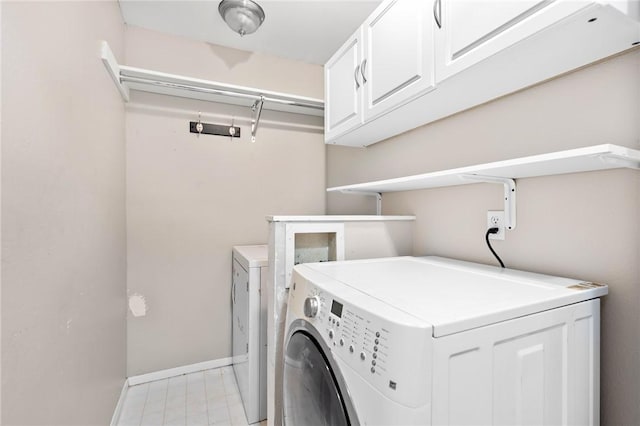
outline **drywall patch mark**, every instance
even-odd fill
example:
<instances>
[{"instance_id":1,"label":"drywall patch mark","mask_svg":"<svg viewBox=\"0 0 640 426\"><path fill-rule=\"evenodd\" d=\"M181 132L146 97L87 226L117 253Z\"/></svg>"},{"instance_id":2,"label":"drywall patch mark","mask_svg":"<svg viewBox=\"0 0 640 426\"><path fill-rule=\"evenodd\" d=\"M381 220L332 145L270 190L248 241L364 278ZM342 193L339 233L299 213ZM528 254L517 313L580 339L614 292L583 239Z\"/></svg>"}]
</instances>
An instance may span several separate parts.
<instances>
[{"instance_id":1,"label":"drywall patch mark","mask_svg":"<svg viewBox=\"0 0 640 426\"><path fill-rule=\"evenodd\" d=\"M138 294L134 294L129 297L129 308L134 317L138 317L145 316L147 311L147 307L146 300L142 295Z\"/></svg>"}]
</instances>

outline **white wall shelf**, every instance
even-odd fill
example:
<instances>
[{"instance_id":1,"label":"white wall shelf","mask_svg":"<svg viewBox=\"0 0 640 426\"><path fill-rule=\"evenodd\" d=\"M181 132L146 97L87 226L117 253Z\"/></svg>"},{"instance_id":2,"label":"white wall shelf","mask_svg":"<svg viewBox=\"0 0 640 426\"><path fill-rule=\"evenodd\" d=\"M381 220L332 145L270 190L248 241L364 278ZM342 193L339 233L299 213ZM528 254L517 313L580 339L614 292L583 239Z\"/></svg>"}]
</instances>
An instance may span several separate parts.
<instances>
[{"instance_id":1,"label":"white wall shelf","mask_svg":"<svg viewBox=\"0 0 640 426\"><path fill-rule=\"evenodd\" d=\"M324 116L324 100L306 97L242 86L233 85L150 70L122 65L118 63L107 42L101 41L101 59L123 98L127 103L130 99L129 90L134 90L214 102L246 106L252 108L253 114L252 136L254 136L259 120L259 113L262 109L316 116Z\"/></svg>"},{"instance_id":2,"label":"white wall shelf","mask_svg":"<svg viewBox=\"0 0 640 426\"><path fill-rule=\"evenodd\" d=\"M515 179L592 171L620 168L640 169L640 150L609 144L603 144L594 146L525 157L428 173L371 182L327 188L327 192L360 193L379 193L405 191L461 185L482 182L493 182L505 185L505 221L508 228L515 229Z\"/></svg>"},{"instance_id":3,"label":"white wall shelf","mask_svg":"<svg viewBox=\"0 0 640 426\"><path fill-rule=\"evenodd\" d=\"M361 222L402 221L412 221L416 219L416 217L411 215L389 216L375 215L337 215L293 216L279 216L271 215L266 217L267 222L302 222L306 223L323 222Z\"/></svg>"}]
</instances>

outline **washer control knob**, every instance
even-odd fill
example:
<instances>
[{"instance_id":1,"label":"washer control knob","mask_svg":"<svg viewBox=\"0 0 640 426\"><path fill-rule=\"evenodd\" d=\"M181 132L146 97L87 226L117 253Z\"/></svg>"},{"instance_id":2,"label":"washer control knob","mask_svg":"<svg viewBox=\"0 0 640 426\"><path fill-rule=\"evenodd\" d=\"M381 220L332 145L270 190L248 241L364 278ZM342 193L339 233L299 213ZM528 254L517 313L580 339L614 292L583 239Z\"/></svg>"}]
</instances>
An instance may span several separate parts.
<instances>
[{"instance_id":1,"label":"washer control knob","mask_svg":"<svg viewBox=\"0 0 640 426\"><path fill-rule=\"evenodd\" d=\"M313 318L317 315L318 311L319 303L319 301L317 297L309 297L305 299L303 310L306 317Z\"/></svg>"},{"instance_id":2,"label":"washer control knob","mask_svg":"<svg viewBox=\"0 0 640 426\"><path fill-rule=\"evenodd\" d=\"M360 359L364 361L366 358L366 356L364 352L361 352L360 355Z\"/></svg>"},{"instance_id":3,"label":"washer control knob","mask_svg":"<svg viewBox=\"0 0 640 426\"><path fill-rule=\"evenodd\" d=\"M333 339L334 335L334 332L331 328L328 333L330 339Z\"/></svg>"}]
</instances>

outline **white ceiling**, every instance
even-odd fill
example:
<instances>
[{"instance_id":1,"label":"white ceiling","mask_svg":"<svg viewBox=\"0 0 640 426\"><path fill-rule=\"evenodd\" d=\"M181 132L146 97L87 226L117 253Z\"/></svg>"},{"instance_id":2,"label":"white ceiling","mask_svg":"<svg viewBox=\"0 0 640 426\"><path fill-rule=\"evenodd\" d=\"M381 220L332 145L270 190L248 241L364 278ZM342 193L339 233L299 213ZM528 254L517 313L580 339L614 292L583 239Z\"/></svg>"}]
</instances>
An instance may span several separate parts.
<instances>
[{"instance_id":1,"label":"white ceiling","mask_svg":"<svg viewBox=\"0 0 640 426\"><path fill-rule=\"evenodd\" d=\"M241 37L230 29L222 19L218 11L219 0L199 1L134 0L119 0L124 19L127 24L157 31L243 50L265 53L316 64L324 64L329 58L358 27L382 0L352 0L348 1L328 0L257 0L265 12L266 17L264 23L255 33Z\"/></svg>"}]
</instances>

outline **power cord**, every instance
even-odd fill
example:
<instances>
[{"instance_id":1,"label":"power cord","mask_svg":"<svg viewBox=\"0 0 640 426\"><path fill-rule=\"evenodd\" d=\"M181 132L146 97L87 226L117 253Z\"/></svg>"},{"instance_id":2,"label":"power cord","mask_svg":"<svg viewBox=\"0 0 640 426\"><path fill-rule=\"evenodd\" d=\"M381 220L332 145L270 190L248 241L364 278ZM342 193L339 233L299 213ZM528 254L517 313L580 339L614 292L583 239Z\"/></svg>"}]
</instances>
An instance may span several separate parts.
<instances>
[{"instance_id":1,"label":"power cord","mask_svg":"<svg viewBox=\"0 0 640 426\"><path fill-rule=\"evenodd\" d=\"M487 244L489 248L492 253L496 258L500 264L501 268L505 268L505 266L503 262L496 252L495 252L490 243L489 239L489 235L492 234L496 234L499 232L499 228L495 227L491 228L489 228L486 233L485 238Z\"/></svg>"}]
</instances>

